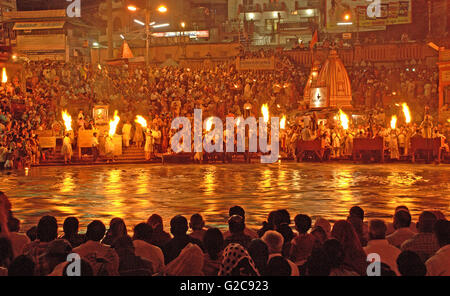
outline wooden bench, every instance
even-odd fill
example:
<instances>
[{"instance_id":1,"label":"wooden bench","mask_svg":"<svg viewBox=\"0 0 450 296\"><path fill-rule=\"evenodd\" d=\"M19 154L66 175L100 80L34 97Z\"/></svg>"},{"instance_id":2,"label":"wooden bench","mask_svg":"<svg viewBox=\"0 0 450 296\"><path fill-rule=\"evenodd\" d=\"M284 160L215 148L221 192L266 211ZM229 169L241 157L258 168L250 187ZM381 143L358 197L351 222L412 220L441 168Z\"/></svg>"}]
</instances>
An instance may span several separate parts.
<instances>
[{"instance_id":1,"label":"wooden bench","mask_svg":"<svg viewBox=\"0 0 450 296\"><path fill-rule=\"evenodd\" d=\"M438 138L430 139L432 138L412 137L411 140L411 160L413 164L416 159L416 154L421 151L427 154L427 162L430 154L432 155L433 159L436 159L438 163L440 163L443 144L443 138Z\"/></svg>"},{"instance_id":2,"label":"wooden bench","mask_svg":"<svg viewBox=\"0 0 450 296\"><path fill-rule=\"evenodd\" d=\"M370 138L354 138L353 141L353 146L352 157L354 161L358 158L362 158L365 154L376 152L374 153L379 153L381 162L384 162L384 138L380 137L377 137L372 139Z\"/></svg>"},{"instance_id":3,"label":"wooden bench","mask_svg":"<svg viewBox=\"0 0 450 296\"><path fill-rule=\"evenodd\" d=\"M307 141L299 140L297 143L297 151L296 155L297 161L298 162L302 161L305 153L308 152L314 153L318 158L321 161L323 161L325 151L325 147L324 140L322 139L316 139L311 141Z\"/></svg>"}]
</instances>

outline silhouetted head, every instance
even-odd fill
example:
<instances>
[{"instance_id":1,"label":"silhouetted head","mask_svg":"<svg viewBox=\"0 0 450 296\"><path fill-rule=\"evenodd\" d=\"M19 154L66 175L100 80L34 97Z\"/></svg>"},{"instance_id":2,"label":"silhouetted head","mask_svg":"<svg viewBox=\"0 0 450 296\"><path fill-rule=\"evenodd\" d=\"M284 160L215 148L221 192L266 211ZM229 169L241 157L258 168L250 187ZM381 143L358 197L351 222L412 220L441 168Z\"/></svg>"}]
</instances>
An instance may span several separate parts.
<instances>
[{"instance_id":1,"label":"silhouetted head","mask_svg":"<svg viewBox=\"0 0 450 296\"><path fill-rule=\"evenodd\" d=\"M428 211L423 211L420 216L416 226L420 233L432 233L433 231L434 224L436 223L437 219L435 215L432 212Z\"/></svg>"},{"instance_id":2,"label":"silhouetted head","mask_svg":"<svg viewBox=\"0 0 450 296\"><path fill-rule=\"evenodd\" d=\"M79 223L78 219L75 217L69 217L65 219L63 225L63 230L67 237L78 233Z\"/></svg>"},{"instance_id":3,"label":"silhouetted head","mask_svg":"<svg viewBox=\"0 0 450 296\"><path fill-rule=\"evenodd\" d=\"M268 248L270 254L277 253L281 253L282 251L283 246L284 242L284 239L282 235L276 231L275 231L270 230L265 232L261 239L265 242Z\"/></svg>"},{"instance_id":4,"label":"silhouetted head","mask_svg":"<svg viewBox=\"0 0 450 296\"><path fill-rule=\"evenodd\" d=\"M396 212L394 216L394 221L393 225L395 229L404 228L409 228L411 223L411 216L409 212L405 210L400 210Z\"/></svg>"},{"instance_id":5,"label":"silhouetted head","mask_svg":"<svg viewBox=\"0 0 450 296\"><path fill-rule=\"evenodd\" d=\"M238 215L233 215L228 219L229 230L232 234L239 233L243 232L245 228L245 224L244 219L242 216Z\"/></svg>"},{"instance_id":6,"label":"silhouetted head","mask_svg":"<svg viewBox=\"0 0 450 296\"><path fill-rule=\"evenodd\" d=\"M244 220L245 223L245 212L243 208L239 206L234 206L229 209L229 217L234 216L232 215L237 215L241 216Z\"/></svg>"},{"instance_id":7,"label":"silhouetted head","mask_svg":"<svg viewBox=\"0 0 450 296\"><path fill-rule=\"evenodd\" d=\"M401 252L397 258L396 261L399 273L403 276L425 276L427 271L426 266L422 261L420 257L413 251L406 250Z\"/></svg>"},{"instance_id":8,"label":"silhouetted head","mask_svg":"<svg viewBox=\"0 0 450 296\"><path fill-rule=\"evenodd\" d=\"M269 261L266 267L264 276L290 276L291 274L291 268L287 260L281 256L273 256Z\"/></svg>"},{"instance_id":9,"label":"silhouetted head","mask_svg":"<svg viewBox=\"0 0 450 296\"><path fill-rule=\"evenodd\" d=\"M104 236L106 231L106 228L104 224L99 220L95 220L90 223L89 223L87 227L86 238L88 240L96 241L100 241Z\"/></svg>"},{"instance_id":10,"label":"silhouetted head","mask_svg":"<svg viewBox=\"0 0 450 296\"><path fill-rule=\"evenodd\" d=\"M441 247L443 247L450 244L450 221L444 220L439 220L435 223L434 227L434 231L433 231L437 239L440 246Z\"/></svg>"},{"instance_id":11,"label":"silhouetted head","mask_svg":"<svg viewBox=\"0 0 450 296\"><path fill-rule=\"evenodd\" d=\"M174 217L170 220L171 232L174 236L179 236L186 235L186 233L188 229L188 224L187 220L184 216L178 215Z\"/></svg>"},{"instance_id":12,"label":"silhouetted head","mask_svg":"<svg viewBox=\"0 0 450 296\"><path fill-rule=\"evenodd\" d=\"M25 255L20 255L14 259L10 265L8 269L8 276L34 276L35 264L31 258Z\"/></svg>"},{"instance_id":13,"label":"silhouetted head","mask_svg":"<svg viewBox=\"0 0 450 296\"><path fill-rule=\"evenodd\" d=\"M189 226L192 230L201 230L205 225L205 223L202 216L199 214L195 214L191 216Z\"/></svg>"},{"instance_id":14,"label":"silhouetted head","mask_svg":"<svg viewBox=\"0 0 450 296\"><path fill-rule=\"evenodd\" d=\"M312 222L310 217L306 215L300 214L299 214L295 217L294 222L295 220L295 226L297 230L300 234L305 234L311 227Z\"/></svg>"},{"instance_id":15,"label":"silhouetted head","mask_svg":"<svg viewBox=\"0 0 450 296\"><path fill-rule=\"evenodd\" d=\"M352 216L360 218L363 222L364 218L364 211L361 207L357 206L355 206L351 208L349 212L349 216L354 217Z\"/></svg>"},{"instance_id":16,"label":"silhouetted head","mask_svg":"<svg viewBox=\"0 0 450 296\"><path fill-rule=\"evenodd\" d=\"M251 257L253 260L259 272L262 273L264 272L266 267L269 255L269 252L267 244L261 239L253 239L250 244L248 248L248 252Z\"/></svg>"},{"instance_id":17,"label":"silhouetted head","mask_svg":"<svg viewBox=\"0 0 450 296\"><path fill-rule=\"evenodd\" d=\"M377 239L385 239L385 236L387 228L385 223L383 220L375 219L370 221L369 232L370 239L376 240Z\"/></svg>"},{"instance_id":18,"label":"silhouetted head","mask_svg":"<svg viewBox=\"0 0 450 296\"><path fill-rule=\"evenodd\" d=\"M163 231L163 222L162 217L157 214L153 214L148 218L147 222L153 229L153 230L158 232Z\"/></svg>"},{"instance_id":19,"label":"silhouetted head","mask_svg":"<svg viewBox=\"0 0 450 296\"><path fill-rule=\"evenodd\" d=\"M224 240L223 236L221 232L218 228L211 228L206 231L204 236L203 239L203 244L207 253L208 253L210 258L213 260L217 260L219 257L219 253L223 250Z\"/></svg>"},{"instance_id":20,"label":"silhouetted head","mask_svg":"<svg viewBox=\"0 0 450 296\"><path fill-rule=\"evenodd\" d=\"M149 243L151 242L153 231L152 227L149 224L145 223L139 223L134 227L134 231L133 240L140 240L145 241Z\"/></svg>"},{"instance_id":21,"label":"silhouetted head","mask_svg":"<svg viewBox=\"0 0 450 296\"><path fill-rule=\"evenodd\" d=\"M38 223L37 230L37 239L38 239L42 242L49 242L57 238L57 228L58 230L57 220L52 216L43 216Z\"/></svg>"}]
</instances>

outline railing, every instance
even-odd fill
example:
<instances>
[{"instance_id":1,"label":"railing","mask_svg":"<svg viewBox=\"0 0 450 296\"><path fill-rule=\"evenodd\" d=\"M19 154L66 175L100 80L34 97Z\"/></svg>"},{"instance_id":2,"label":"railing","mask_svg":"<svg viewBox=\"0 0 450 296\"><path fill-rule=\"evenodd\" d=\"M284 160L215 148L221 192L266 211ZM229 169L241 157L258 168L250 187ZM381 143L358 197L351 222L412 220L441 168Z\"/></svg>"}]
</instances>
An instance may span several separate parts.
<instances>
[{"instance_id":1,"label":"railing","mask_svg":"<svg viewBox=\"0 0 450 296\"><path fill-rule=\"evenodd\" d=\"M420 43L399 43L397 44L388 44L366 45L357 46L346 49L338 49L338 54L345 65L351 65L362 62L362 61L374 63L389 62L420 60L436 55L436 53L428 49L426 44ZM312 61L311 52L308 50L292 50L284 52L288 55L298 64L301 65L310 66ZM328 55L329 49L324 49L321 48L314 50L314 58L322 62Z\"/></svg>"}]
</instances>

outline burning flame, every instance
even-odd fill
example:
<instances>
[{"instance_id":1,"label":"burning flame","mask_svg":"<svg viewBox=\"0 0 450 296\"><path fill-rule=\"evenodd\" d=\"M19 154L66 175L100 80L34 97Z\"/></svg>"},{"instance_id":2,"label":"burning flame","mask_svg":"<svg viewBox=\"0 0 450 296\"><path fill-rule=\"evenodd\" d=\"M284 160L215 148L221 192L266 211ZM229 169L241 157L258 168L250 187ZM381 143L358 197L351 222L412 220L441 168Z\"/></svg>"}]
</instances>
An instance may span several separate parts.
<instances>
[{"instance_id":1,"label":"burning flame","mask_svg":"<svg viewBox=\"0 0 450 296\"><path fill-rule=\"evenodd\" d=\"M211 130L213 122L212 117L209 117L206 122L206 130L209 131Z\"/></svg>"},{"instance_id":2,"label":"burning flame","mask_svg":"<svg viewBox=\"0 0 450 296\"><path fill-rule=\"evenodd\" d=\"M62 116L64 123L66 132L67 131L71 131L72 130L71 123L72 125L72 120L71 116L67 113L67 109L66 111L62 111Z\"/></svg>"},{"instance_id":3,"label":"burning flame","mask_svg":"<svg viewBox=\"0 0 450 296\"><path fill-rule=\"evenodd\" d=\"M391 127L391 129L396 129L397 117L396 115L393 115L391 119L390 125Z\"/></svg>"},{"instance_id":4,"label":"burning flame","mask_svg":"<svg viewBox=\"0 0 450 296\"><path fill-rule=\"evenodd\" d=\"M405 103L403 103L402 106L403 111L406 121L406 123L410 123L411 121L411 116L409 108L407 104Z\"/></svg>"},{"instance_id":5,"label":"burning flame","mask_svg":"<svg viewBox=\"0 0 450 296\"><path fill-rule=\"evenodd\" d=\"M7 68L3 67L2 72L2 83L7 83L8 81L7 72L6 74L6 69Z\"/></svg>"},{"instance_id":6,"label":"burning flame","mask_svg":"<svg viewBox=\"0 0 450 296\"><path fill-rule=\"evenodd\" d=\"M110 120L109 125L109 136L111 137L115 135L116 131L116 129L120 120L120 117L117 115L119 111L115 110L114 115L114 120Z\"/></svg>"},{"instance_id":7,"label":"burning flame","mask_svg":"<svg viewBox=\"0 0 450 296\"><path fill-rule=\"evenodd\" d=\"M282 118L280 121L280 127L281 129L285 129L286 123L286 117L284 114Z\"/></svg>"},{"instance_id":8,"label":"burning flame","mask_svg":"<svg viewBox=\"0 0 450 296\"><path fill-rule=\"evenodd\" d=\"M239 116L237 120L236 126L239 126L241 121L241 119Z\"/></svg>"},{"instance_id":9,"label":"burning flame","mask_svg":"<svg viewBox=\"0 0 450 296\"><path fill-rule=\"evenodd\" d=\"M137 115L135 121L137 123L141 125L142 127L142 128L146 129L147 127L147 122L145 118L139 115Z\"/></svg>"},{"instance_id":10,"label":"burning flame","mask_svg":"<svg viewBox=\"0 0 450 296\"><path fill-rule=\"evenodd\" d=\"M345 131L346 130L349 128L349 119L347 115L341 110L339 110L339 117L341 125Z\"/></svg>"},{"instance_id":11,"label":"burning flame","mask_svg":"<svg viewBox=\"0 0 450 296\"><path fill-rule=\"evenodd\" d=\"M261 110L264 120L265 123L267 123L269 119L269 111L268 106L267 104L263 104L261 108Z\"/></svg>"}]
</instances>

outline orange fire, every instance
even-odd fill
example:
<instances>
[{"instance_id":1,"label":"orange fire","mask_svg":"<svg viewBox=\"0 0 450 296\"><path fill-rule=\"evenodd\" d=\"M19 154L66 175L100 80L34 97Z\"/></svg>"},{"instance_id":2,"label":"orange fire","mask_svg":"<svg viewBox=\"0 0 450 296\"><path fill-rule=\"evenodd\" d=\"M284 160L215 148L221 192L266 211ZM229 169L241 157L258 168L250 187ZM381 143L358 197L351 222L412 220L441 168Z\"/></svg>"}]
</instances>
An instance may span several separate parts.
<instances>
[{"instance_id":1,"label":"orange fire","mask_svg":"<svg viewBox=\"0 0 450 296\"><path fill-rule=\"evenodd\" d=\"M62 112L62 116L64 123L66 132L67 131L71 131L72 129L71 125L72 123L72 119L70 115L68 114L67 110L63 111Z\"/></svg>"},{"instance_id":2,"label":"orange fire","mask_svg":"<svg viewBox=\"0 0 450 296\"><path fill-rule=\"evenodd\" d=\"M346 130L349 128L349 119L347 115L341 110L339 110L339 117L341 125L345 131Z\"/></svg>"},{"instance_id":3,"label":"orange fire","mask_svg":"<svg viewBox=\"0 0 450 296\"><path fill-rule=\"evenodd\" d=\"M268 104L263 104L261 108L261 110L264 120L265 123L267 123L269 119L269 111Z\"/></svg>"},{"instance_id":4,"label":"orange fire","mask_svg":"<svg viewBox=\"0 0 450 296\"><path fill-rule=\"evenodd\" d=\"M114 119L109 121L109 136L112 137L115 135L118 124L120 121L120 117L117 115L119 111L115 110L114 115Z\"/></svg>"},{"instance_id":5,"label":"orange fire","mask_svg":"<svg viewBox=\"0 0 450 296\"><path fill-rule=\"evenodd\" d=\"M402 109L404 114L406 123L410 123L411 121L411 116L409 108L407 104L405 103L402 104Z\"/></svg>"},{"instance_id":6,"label":"orange fire","mask_svg":"<svg viewBox=\"0 0 450 296\"><path fill-rule=\"evenodd\" d=\"M391 129L396 129L397 117L396 115L393 115L391 119L390 125L391 127Z\"/></svg>"},{"instance_id":7,"label":"orange fire","mask_svg":"<svg viewBox=\"0 0 450 296\"><path fill-rule=\"evenodd\" d=\"M7 68L3 67L2 72L2 83L7 83L8 81L7 72L6 74L6 69Z\"/></svg>"},{"instance_id":8,"label":"orange fire","mask_svg":"<svg viewBox=\"0 0 450 296\"><path fill-rule=\"evenodd\" d=\"M146 129L147 127L147 122L145 118L139 115L137 115L135 121L137 123L141 125L142 127L142 128Z\"/></svg>"},{"instance_id":9,"label":"orange fire","mask_svg":"<svg viewBox=\"0 0 450 296\"><path fill-rule=\"evenodd\" d=\"M281 129L285 129L286 123L286 117L284 114L282 118L280 121L280 127Z\"/></svg>"}]
</instances>

